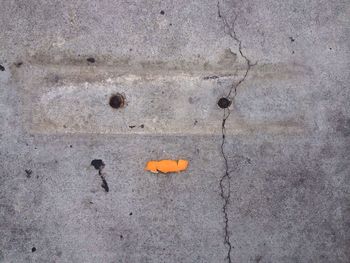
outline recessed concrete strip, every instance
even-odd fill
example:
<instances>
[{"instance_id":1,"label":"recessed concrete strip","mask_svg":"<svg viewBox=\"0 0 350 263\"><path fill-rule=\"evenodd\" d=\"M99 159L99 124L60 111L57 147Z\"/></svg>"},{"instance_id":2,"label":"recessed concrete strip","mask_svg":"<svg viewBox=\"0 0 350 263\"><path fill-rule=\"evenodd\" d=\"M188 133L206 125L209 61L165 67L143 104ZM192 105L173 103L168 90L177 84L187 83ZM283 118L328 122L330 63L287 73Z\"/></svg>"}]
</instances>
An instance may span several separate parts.
<instances>
[{"instance_id":1,"label":"recessed concrete strip","mask_svg":"<svg viewBox=\"0 0 350 263\"><path fill-rule=\"evenodd\" d=\"M245 64L236 63L230 67L224 67L215 63L204 66L202 61L170 62L130 62L114 65L96 64L92 67L83 63L64 64L59 62L52 64L44 64L33 60L20 68L25 95L24 109L30 125L26 128L32 133L49 134L131 134L185 134L202 135L219 134L217 127L221 125L222 113L216 102L224 95L223 89L238 77L229 72L243 73ZM261 131L272 133L302 133L305 129L302 112L291 113L284 111L285 105L274 104L272 108L267 105L263 97L251 96L249 90L278 90L279 86L287 85L289 80L309 73L309 69L302 65L272 64L255 66L245 84L250 86L248 92L241 94L240 99L229 105L233 108L230 121L226 128L228 134L243 134ZM297 105L297 97L286 106ZM206 78L214 75L218 78ZM118 98L114 97L118 93ZM246 107L247 102L250 106Z\"/></svg>"}]
</instances>

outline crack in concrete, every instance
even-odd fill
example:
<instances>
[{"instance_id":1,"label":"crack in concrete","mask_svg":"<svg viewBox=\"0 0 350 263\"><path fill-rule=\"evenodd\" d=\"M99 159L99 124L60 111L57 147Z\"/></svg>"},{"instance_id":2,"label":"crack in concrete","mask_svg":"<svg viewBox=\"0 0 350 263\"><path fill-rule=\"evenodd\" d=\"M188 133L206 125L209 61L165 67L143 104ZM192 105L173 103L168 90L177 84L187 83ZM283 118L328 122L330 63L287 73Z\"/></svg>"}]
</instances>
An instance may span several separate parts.
<instances>
[{"instance_id":1,"label":"crack in concrete","mask_svg":"<svg viewBox=\"0 0 350 263\"><path fill-rule=\"evenodd\" d=\"M228 263L232 263L231 252L234 247L230 240L229 230L228 207L231 193L230 186L230 181L231 177L230 175L228 161L224 148L226 141L226 134L225 125L227 120L231 112L229 108L224 108L224 112L222 122L222 132L221 153L223 157L225 165L225 171L224 175L220 179L220 195L224 202L222 210L224 215L224 220L225 224L224 229L225 234L224 239L224 244L228 247L227 256ZM220 7L220 0L217 3L217 12L218 16L222 21L224 25L224 31L234 40L238 43L238 50L241 56L245 61L247 66L244 75L236 82L234 81L228 93L225 98L229 99L231 101L236 97L237 93L237 89L246 79L251 68L257 64L257 62L252 64L249 58L243 53L242 48L242 42L237 36L235 28L238 15L235 12L235 17L231 27L226 18L222 13ZM230 99L230 97L234 90L234 96Z\"/></svg>"}]
</instances>

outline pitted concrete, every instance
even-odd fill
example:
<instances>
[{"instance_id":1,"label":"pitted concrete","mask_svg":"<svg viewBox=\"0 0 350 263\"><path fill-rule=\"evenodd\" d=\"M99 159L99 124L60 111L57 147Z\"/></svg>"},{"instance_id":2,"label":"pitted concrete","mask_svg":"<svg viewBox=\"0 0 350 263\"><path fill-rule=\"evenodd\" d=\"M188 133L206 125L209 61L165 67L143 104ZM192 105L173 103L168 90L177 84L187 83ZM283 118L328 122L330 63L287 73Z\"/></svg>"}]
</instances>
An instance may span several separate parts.
<instances>
[{"instance_id":1,"label":"pitted concrete","mask_svg":"<svg viewBox=\"0 0 350 263\"><path fill-rule=\"evenodd\" d=\"M346 1L150 1L3 1L0 10L0 130L0 262L349 262L350 124L349 59L349 30L350 4ZM178 174L156 175L144 171L144 165L151 159L189 159L189 170ZM224 110L217 106L218 99L227 95L246 73L245 55L254 65L231 98L230 114L225 122L225 142L221 150ZM107 102L113 93L122 93L127 100L123 109L112 109ZM99 172L90 164L93 159L102 159L105 165L101 172L108 183L109 193L102 187ZM224 199L219 184L226 170L229 176L223 181Z\"/></svg>"}]
</instances>

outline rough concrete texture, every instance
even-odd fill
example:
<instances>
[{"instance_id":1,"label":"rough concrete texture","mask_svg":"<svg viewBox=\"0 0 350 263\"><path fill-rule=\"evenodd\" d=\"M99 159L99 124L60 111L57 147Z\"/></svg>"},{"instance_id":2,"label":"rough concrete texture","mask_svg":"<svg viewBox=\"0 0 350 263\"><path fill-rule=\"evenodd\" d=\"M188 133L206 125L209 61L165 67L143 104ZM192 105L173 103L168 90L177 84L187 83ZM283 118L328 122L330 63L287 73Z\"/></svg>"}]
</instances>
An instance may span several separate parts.
<instances>
[{"instance_id":1,"label":"rough concrete texture","mask_svg":"<svg viewBox=\"0 0 350 263\"><path fill-rule=\"evenodd\" d=\"M0 7L0 189L0 262L304 262L350 262L350 106L349 75L350 5L348 0L235 1L152 1L0 0ZM189 170L178 174L156 175L143 171L148 159L189 159ZM108 103L110 96L116 92L125 96L125 108L113 110ZM232 103L228 110L217 107L217 99L228 96ZM106 166L98 171L89 164L95 159L102 159ZM99 173L107 180L109 192L104 191Z\"/></svg>"}]
</instances>

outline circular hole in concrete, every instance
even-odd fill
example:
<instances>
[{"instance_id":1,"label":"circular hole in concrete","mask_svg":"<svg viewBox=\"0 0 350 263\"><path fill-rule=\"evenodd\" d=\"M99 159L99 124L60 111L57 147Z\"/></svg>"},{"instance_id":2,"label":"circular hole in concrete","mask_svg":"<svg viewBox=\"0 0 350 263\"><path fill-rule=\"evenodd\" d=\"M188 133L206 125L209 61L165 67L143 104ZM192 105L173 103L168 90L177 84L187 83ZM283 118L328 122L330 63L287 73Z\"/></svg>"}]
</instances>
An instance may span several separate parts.
<instances>
[{"instance_id":1,"label":"circular hole in concrete","mask_svg":"<svg viewBox=\"0 0 350 263\"><path fill-rule=\"evenodd\" d=\"M224 97L219 99L217 104L218 104L219 107L223 109L228 108L231 104L232 102L228 99Z\"/></svg>"},{"instance_id":2,"label":"circular hole in concrete","mask_svg":"<svg viewBox=\"0 0 350 263\"><path fill-rule=\"evenodd\" d=\"M118 93L116 94L115 94L110 97L109 104L111 107L116 109L121 108L125 105L125 99L123 95Z\"/></svg>"}]
</instances>

